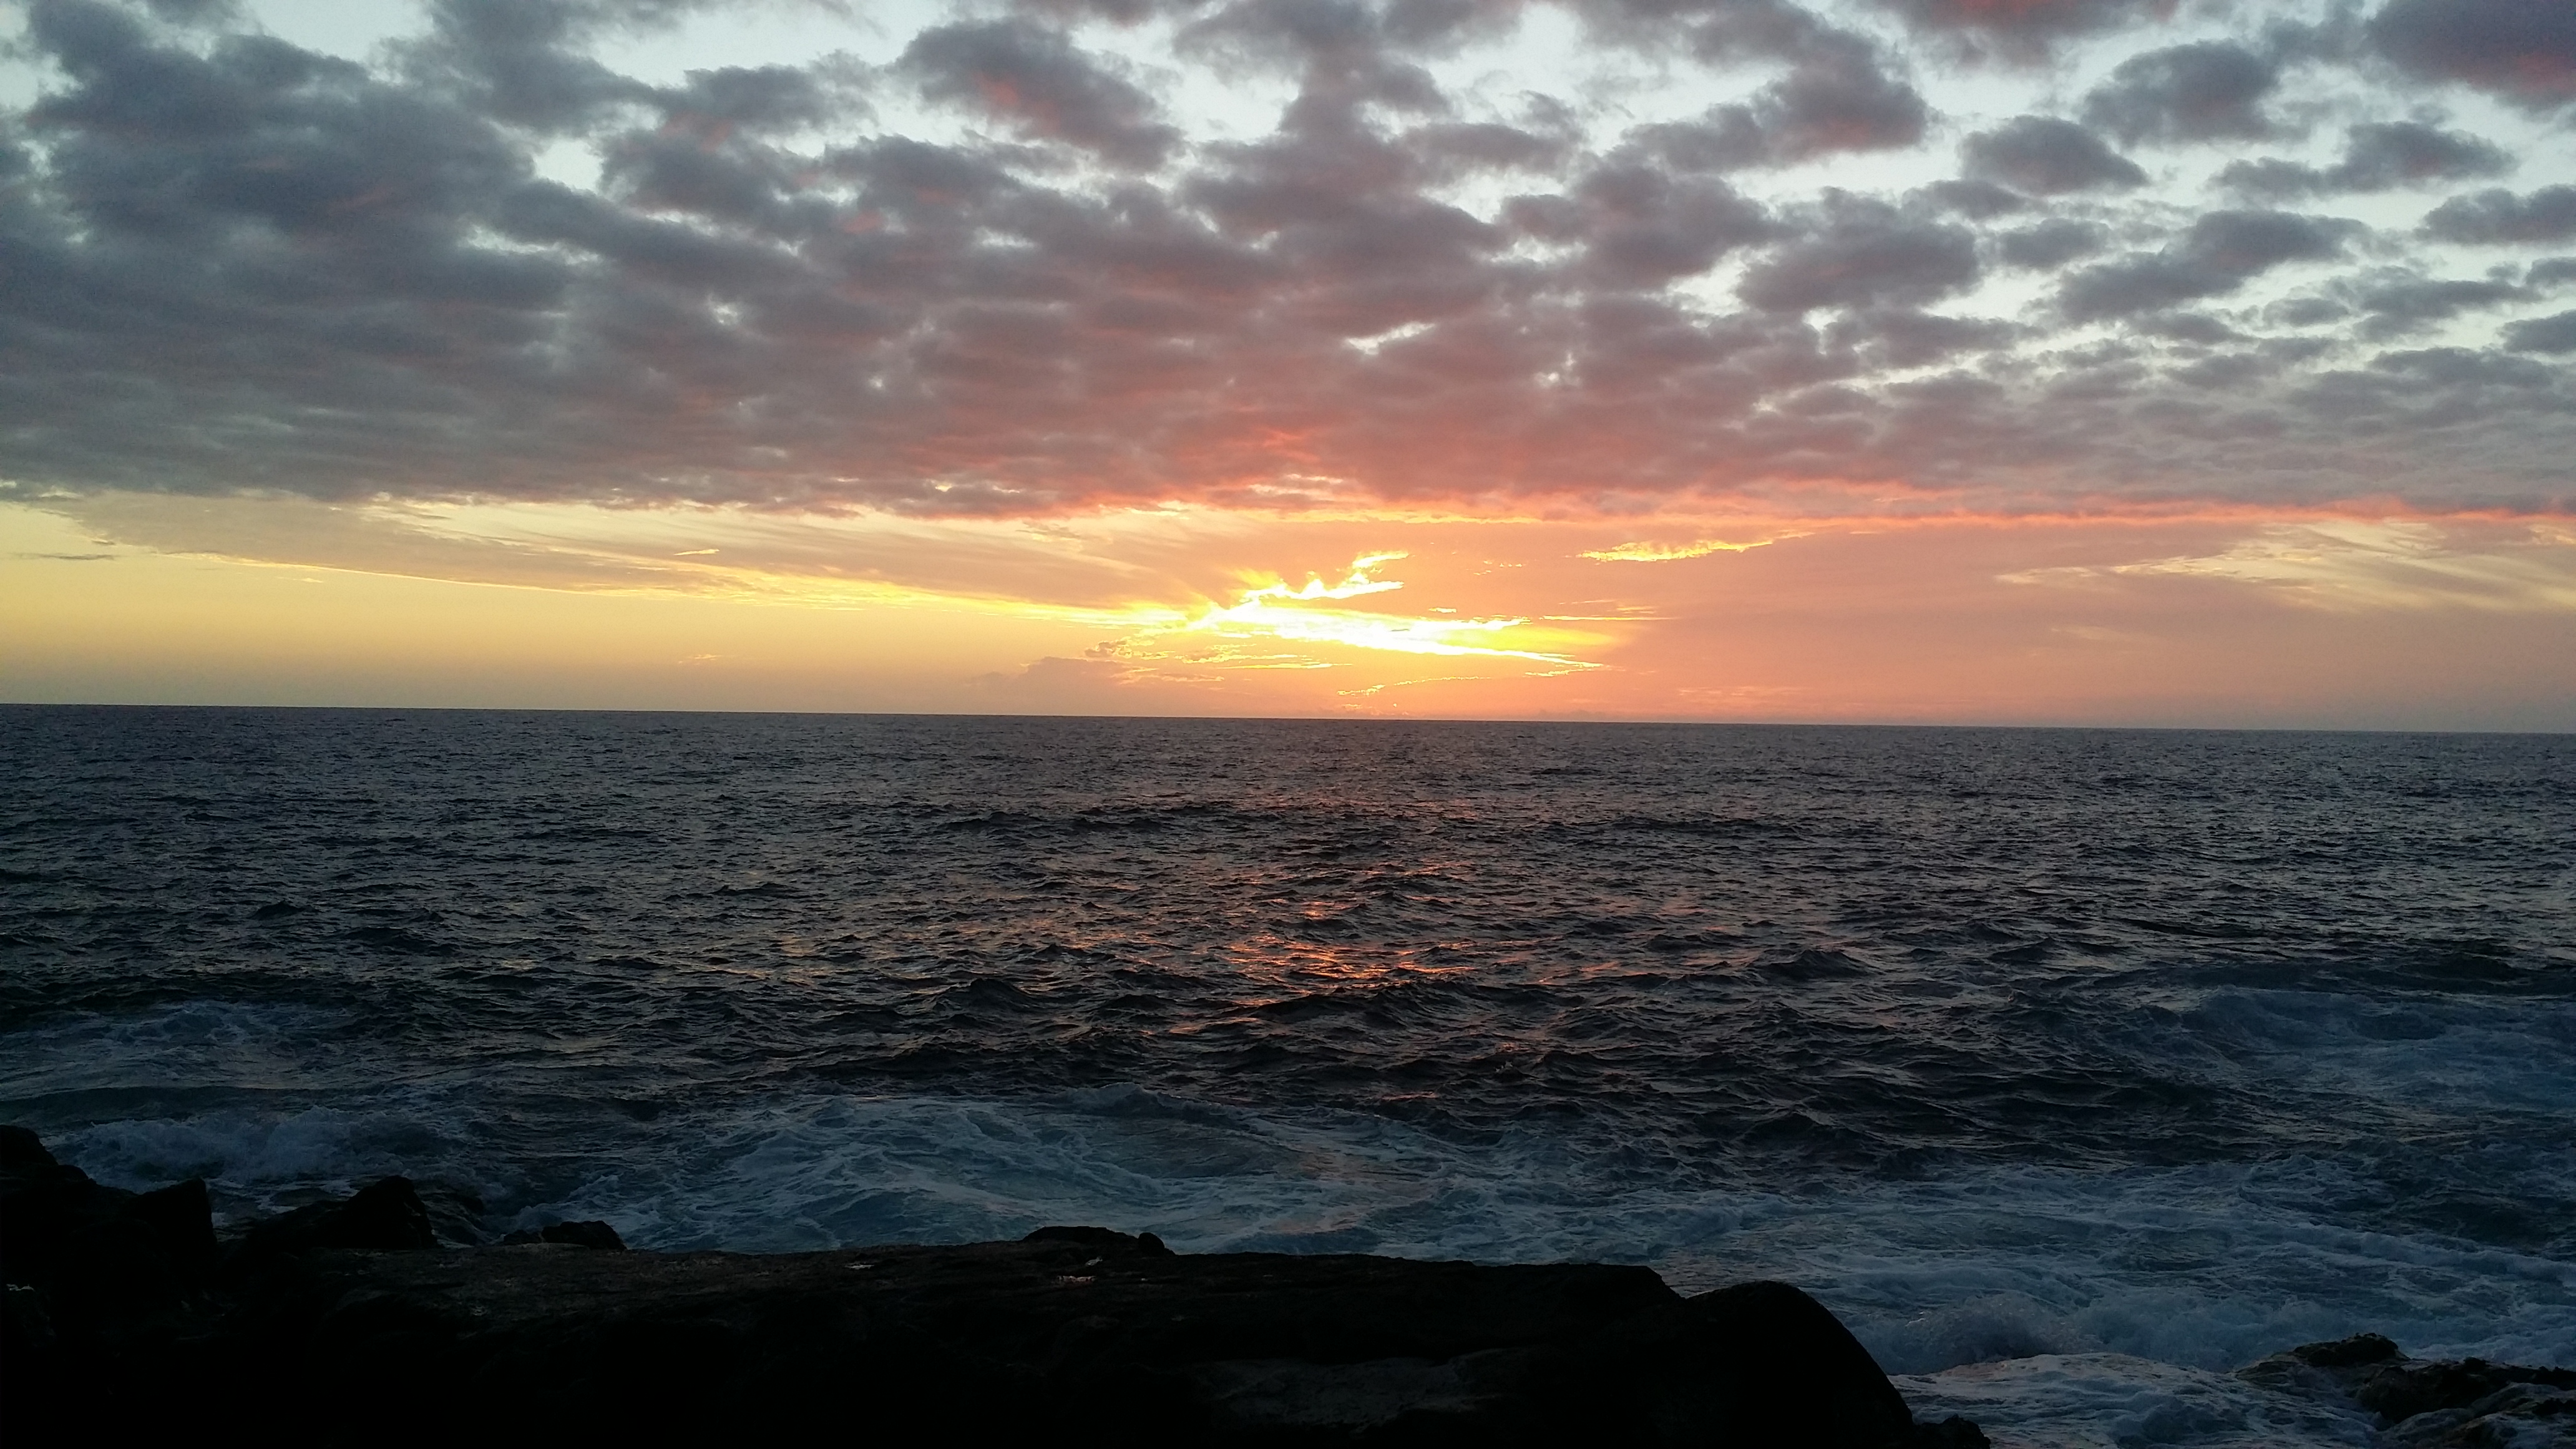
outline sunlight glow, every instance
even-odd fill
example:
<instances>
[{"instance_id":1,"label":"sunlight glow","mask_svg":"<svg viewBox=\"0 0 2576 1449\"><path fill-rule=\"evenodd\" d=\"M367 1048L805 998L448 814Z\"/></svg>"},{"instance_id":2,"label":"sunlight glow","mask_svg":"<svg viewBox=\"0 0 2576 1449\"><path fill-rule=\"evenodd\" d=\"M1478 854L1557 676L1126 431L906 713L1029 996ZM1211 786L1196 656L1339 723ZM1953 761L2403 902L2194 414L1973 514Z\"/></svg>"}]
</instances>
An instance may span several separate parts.
<instances>
[{"instance_id":1,"label":"sunlight glow","mask_svg":"<svg viewBox=\"0 0 2576 1449\"><path fill-rule=\"evenodd\" d=\"M1355 558L1341 583L1328 584L1316 576L1296 590L1281 582L1249 588L1235 606L1211 607L1184 625L1185 630L1232 639L1265 638L1414 654L1508 658L1576 668L1594 666L1562 654L1507 647L1499 636L1528 624L1527 617L1461 618L1410 617L1356 609L1303 607L1313 601L1342 599L1400 589L1401 581L1371 578L1371 568L1406 557L1403 552L1380 552Z\"/></svg>"}]
</instances>

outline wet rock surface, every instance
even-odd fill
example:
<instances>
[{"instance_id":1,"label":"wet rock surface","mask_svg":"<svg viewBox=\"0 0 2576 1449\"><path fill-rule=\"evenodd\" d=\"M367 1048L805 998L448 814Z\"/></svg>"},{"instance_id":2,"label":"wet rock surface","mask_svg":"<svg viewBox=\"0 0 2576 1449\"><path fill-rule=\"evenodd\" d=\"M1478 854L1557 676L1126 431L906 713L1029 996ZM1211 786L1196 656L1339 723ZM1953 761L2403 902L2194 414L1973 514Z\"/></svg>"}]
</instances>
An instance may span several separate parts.
<instances>
[{"instance_id":1,"label":"wet rock surface","mask_svg":"<svg viewBox=\"0 0 2576 1449\"><path fill-rule=\"evenodd\" d=\"M2340 1340L2309 1344L2261 1360L2238 1372L2241 1378L2265 1388L2321 1401L2353 1403L2377 1418L2382 1444L2398 1449L2576 1449L2576 1369L2498 1364L2477 1358L2432 1362L2407 1356L2393 1341L2374 1333Z\"/></svg>"},{"instance_id":2,"label":"wet rock surface","mask_svg":"<svg viewBox=\"0 0 2576 1449\"><path fill-rule=\"evenodd\" d=\"M1920 1425L1860 1344L1812 1298L1782 1283L1748 1283L1683 1299L1646 1268L1590 1264L1486 1266L1345 1255L1175 1254L1154 1238L1091 1227L1044 1228L1023 1241L769 1255L628 1252L604 1223L558 1224L507 1244L442 1247L416 1187L400 1177L215 1238L201 1183L147 1195L100 1187L19 1131L0 1142L0 1241L8 1245L6 1429L11 1442L49 1441L114 1420L129 1429L233 1422L282 1443L556 1437L718 1438L863 1429L880 1439L1013 1433L1095 1442L1201 1444L1704 1444L1868 1449L1985 1444L1973 1424Z\"/></svg>"}]
</instances>

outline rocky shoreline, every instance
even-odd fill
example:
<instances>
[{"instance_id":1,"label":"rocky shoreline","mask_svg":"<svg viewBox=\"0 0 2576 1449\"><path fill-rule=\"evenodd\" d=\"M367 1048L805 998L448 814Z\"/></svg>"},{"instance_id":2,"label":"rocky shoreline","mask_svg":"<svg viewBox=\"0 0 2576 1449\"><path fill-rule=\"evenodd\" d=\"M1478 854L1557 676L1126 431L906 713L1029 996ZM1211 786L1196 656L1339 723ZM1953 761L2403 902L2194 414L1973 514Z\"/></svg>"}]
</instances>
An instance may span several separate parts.
<instances>
[{"instance_id":1,"label":"rocky shoreline","mask_svg":"<svg viewBox=\"0 0 2576 1449\"><path fill-rule=\"evenodd\" d=\"M1702 1444L1867 1449L1966 1449L1989 1441L1966 1419L1921 1424L1861 1345L1815 1300L1783 1283L1745 1283L1684 1299L1646 1268L1588 1264L1485 1266L1347 1255L1175 1254L1153 1237L1089 1227L1045 1228L1017 1242L764 1255L626 1251L606 1223L559 1224L488 1246L441 1242L438 1199L399 1177L217 1236L202 1182L137 1194L97 1185L21 1128L0 1128L0 1264L8 1285L0 1427L13 1443L64 1442L107 1425L183 1431L230 1425L284 1444L626 1436L653 1442L821 1432L893 1439L1020 1434L1126 1444ZM2370 1336L2275 1356L2244 1375L2280 1393L2342 1396L2379 1414L2390 1442L2409 1446L2547 1443L2576 1423L2576 1371L2407 1360L2388 1340Z\"/></svg>"}]
</instances>

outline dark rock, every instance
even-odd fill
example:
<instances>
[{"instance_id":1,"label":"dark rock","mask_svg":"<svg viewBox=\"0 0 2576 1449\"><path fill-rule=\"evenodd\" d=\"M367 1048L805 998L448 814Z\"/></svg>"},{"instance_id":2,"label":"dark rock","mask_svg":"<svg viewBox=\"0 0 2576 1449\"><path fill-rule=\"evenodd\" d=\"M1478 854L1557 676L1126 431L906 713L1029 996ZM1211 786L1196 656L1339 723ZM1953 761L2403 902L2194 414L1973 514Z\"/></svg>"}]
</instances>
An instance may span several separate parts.
<instances>
[{"instance_id":1,"label":"dark rock","mask_svg":"<svg viewBox=\"0 0 2576 1449\"><path fill-rule=\"evenodd\" d=\"M506 1421L546 1433L822 1433L862 1402L877 1432L898 1436L1050 1435L1150 1443L1778 1443L1817 1446L1977 1445L1954 1430L1918 1431L1890 1384L1827 1312L1793 1287L1762 1283L1681 1301L1647 1269L1592 1265L1493 1267L1344 1256L1153 1254L1132 1237L1093 1230L1004 1243L788 1255L535 1253L520 1249L421 1254L312 1252L268 1294L269 1354L307 1362L349 1398L321 1413L358 1413L363 1399L388 1393L387 1365L416 1364L453 1380L436 1409L454 1426Z\"/></svg>"},{"instance_id":2,"label":"dark rock","mask_svg":"<svg viewBox=\"0 0 2576 1449\"><path fill-rule=\"evenodd\" d=\"M2375 1371L2353 1391L2354 1399L2389 1425L2435 1410L2468 1408L2513 1384L2535 1384L2558 1389L2576 1388L2576 1370L2493 1364L2477 1357L2453 1362L2401 1362Z\"/></svg>"},{"instance_id":3,"label":"dark rock","mask_svg":"<svg viewBox=\"0 0 2576 1449\"><path fill-rule=\"evenodd\" d=\"M428 1210L409 1179L396 1175L373 1183L344 1200L313 1203L251 1225L236 1247L237 1256L248 1262L325 1249L420 1250L440 1247Z\"/></svg>"},{"instance_id":4,"label":"dark rock","mask_svg":"<svg viewBox=\"0 0 2576 1449\"><path fill-rule=\"evenodd\" d=\"M11 1323L82 1339L185 1304L201 1286L216 1251L210 1209L203 1181L192 1180L143 1194L100 1185L76 1168L57 1162L31 1131L0 1127L0 1280L33 1295L22 1300L13 1294Z\"/></svg>"},{"instance_id":5,"label":"dark rock","mask_svg":"<svg viewBox=\"0 0 2576 1449\"><path fill-rule=\"evenodd\" d=\"M1756 1282L1727 1287L1629 1316L1590 1336L1539 1370L1541 1411L1566 1434L1602 1433L1627 1443L1710 1442L1896 1445L1912 1439L1915 1424L1903 1400L1856 1339L1814 1299L1786 1283Z\"/></svg>"},{"instance_id":6,"label":"dark rock","mask_svg":"<svg viewBox=\"0 0 2576 1449\"><path fill-rule=\"evenodd\" d=\"M12 1172L30 1169L50 1169L59 1166L37 1134L28 1128L0 1123L0 1172Z\"/></svg>"},{"instance_id":7,"label":"dark rock","mask_svg":"<svg viewBox=\"0 0 2576 1449\"><path fill-rule=\"evenodd\" d=\"M2390 1340L2372 1333L2337 1341L2305 1345L2248 1365L2238 1376L2263 1387L2316 1400L2357 1406L2376 1417L2391 1446L2576 1445L2576 1369L2495 1364L2479 1358L2431 1362L2408 1357Z\"/></svg>"},{"instance_id":8,"label":"dark rock","mask_svg":"<svg viewBox=\"0 0 2576 1449\"><path fill-rule=\"evenodd\" d=\"M624 1251L626 1246L612 1226L601 1220L556 1222L538 1229L513 1231L500 1240L503 1245L512 1246L544 1243L595 1249Z\"/></svg>"},{"instance_id":9,"label":"dark rock","mask_svg":"<svg viewBox=\"0 0 2576 1449\"><path fill-rule=\"evenodd\" d=\"M1914 1449L1991 1449L1991 1442L1976 1423L1953 1414L1936 1423L1919 1423L1915 1425L1910 1443Z\"/></svg>"},{"instance_id":10,"label":"dark rock","mask_svg":"<svg viewBox=\"0 0 2576 1449\"><path fill-rule=\"evenodd\" d=\"M2383 1433L2381 1443L2391 1449L2565 1449L2576 1444L2576 1392L2519 1380L2468 1404L2423 1412L2403 1420Z\"/></svg>"},{"instance_id":11,"label":"dark rock","mask_svg":"<svg viewBox=\"0 0 2576 1449\"><path fill-rule=\"evenodd\" d=\"M1104 1228L1084 1226L1050 1226L1038 1228L1020 1241L1067 1243L1108 1254L1170 1255L1171 1251L1158 1236L1150 1233L1131 1235Z\"/></svg>"},{"instance_id":12,"label":"dark rock","mask_svg":"<svg viewBox=\"0 0 2576 1449\"><path fill-rule=\"evenodd\" d=\"M415 1192L422 1202L432 1224L434 1236L444 1246L480 1246L498 1241L500 1236L486 1225L487 1206L480 1197L468 1190L445 1184L414 1182Z\"/></svg>"},{"instance_id":13,"label":"dark rock","mask_svg":"<svg viewBox=\"0 0 2576 1449\"><path fill-rule=\"evenodd\" d=\"M57 1343L43 1292L33 1286L10 1283L5 1285L5 1297L0 1302L0 1342L0 1357L12 1363L24 1364L25 1355L50 1351Z\"/></svg>"},{"instance_id":14,"label":"dark rock","mask_svg":"<svg viewBox=\"0 0 2576 1449\"><path fill-rule=\"evenodd\" d=\"M2290 1350L2291 1355L2309 1366L2324 1369L2336 1369L2379 1364L2403 1358L2402 1352L2393 1341L2378 1333L2364 1333L2341 1340L2309 1344Z\"/></svg>"},{"instance_id":15,"label":"dark rock","mask_svg":"<svg viewBox=\"0 0 2576 1449\"><path fill-rule=\"evenodd\" d=\"M125 1204L125 1212L154 1231L174 1257L192 1272L201 1272L215 1261L218 1251L208 1190L202 1179L192 1179L137 1195Z\"/></svg>"},{"instance_id":16,"label":"dark rock","mask_svg":"<svg viewBox=\"0 0 2576 1449\"><path fill-rule=\"evenodd\" d=\"M537 1245L421 1251L437 1243L414 1185L391 1177L339 1202L316 1204L251 1227L208 1292L185 1313L126 1317L117 1333L74 1334L33 1289L8 1295L10 1391L0 1402L8 1442L63 1442L108 1405L124 1430L175 1431L228 1422L278 1442L447 1442L481 1438L658 1441L868 1436L893 1442L995 1439L1161 1445L1793 1445L1803 1449L1975 1449L1986 1440L1965 1420L1921 1426L1864 1350L1819 1303L1784 1283L1749 1283L1683 1300L1646 1268L1591 1264L1489 1266L1343 1255L1175 1254L1153 1237L1085 1227L1046 1227L1017 1243L886 1247L787 1255L553 1251L542 1244L620 1245L604 1223L563 1223L536 1231ZM118 1253L201 1253L200 1190L110 1198ZM27 1141L0 1140L11 1192L108 1193ZM22 1251L14 1207L9 1251Z\"/></svg>"}]
</instances>

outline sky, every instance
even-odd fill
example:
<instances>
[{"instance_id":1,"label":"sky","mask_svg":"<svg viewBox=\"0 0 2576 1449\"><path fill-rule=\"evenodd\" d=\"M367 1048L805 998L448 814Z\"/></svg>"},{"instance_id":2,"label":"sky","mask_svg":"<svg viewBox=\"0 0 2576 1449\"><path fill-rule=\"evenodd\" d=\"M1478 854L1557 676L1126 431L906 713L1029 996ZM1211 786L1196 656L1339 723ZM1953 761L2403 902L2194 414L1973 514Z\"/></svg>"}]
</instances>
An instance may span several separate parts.
<instances>
[{"instance_id":1,"label":"sky","mask_svg":"<svg viewBox=\"0 0 2576 1449\"><path fill-rule=\"evenodd\" d=\"M2576 730L2576 7L2563 0L901 0L0 0L0 699L23 701Z\"/></svg>"}]
</instances>

